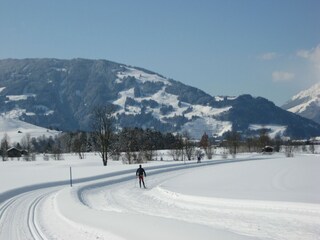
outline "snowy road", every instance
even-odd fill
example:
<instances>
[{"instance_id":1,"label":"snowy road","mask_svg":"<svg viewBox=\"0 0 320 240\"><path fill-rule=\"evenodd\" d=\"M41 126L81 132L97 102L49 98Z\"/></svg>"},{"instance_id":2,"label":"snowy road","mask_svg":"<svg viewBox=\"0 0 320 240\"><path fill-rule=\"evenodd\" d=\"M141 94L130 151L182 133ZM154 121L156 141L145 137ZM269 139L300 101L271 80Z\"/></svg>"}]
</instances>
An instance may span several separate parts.
<instances>
[{"instance_id":1,"label":"snowy road","mask_svg":"<svg viewBox=\"0 0 320 240\"><path fill-rule=\"evenodd\" d=\"M196 171L204 173L204 169L210 171L218 166L227 165L242 165L247 161L234 162L230 164L222 164L233 160L210 162L206 164L171 164L149 167L147 181L148 189L139 189L131 170L120 170L111 174L78 180L75 187L58 186L52 185L47 187L28 191L9 198L0 204L0 239L17 240L64 239L68 240L111 239L128 239L132 240L149 239L194 239L248 239L300 239L315 240L320 238L320 205L311 203L261 200L231 199L185 194L176 192L178 180L186 182L188 178L193 178L192 174ZM287 172L280 168L272 179L274 185L283 188L284 176ZM266 161L253 161L258 159L250 159L250 163ZM177 183L174 187L170 186L170 182ZM62 181L55 185L62 185Z\"/></svg>"}]
</instances>

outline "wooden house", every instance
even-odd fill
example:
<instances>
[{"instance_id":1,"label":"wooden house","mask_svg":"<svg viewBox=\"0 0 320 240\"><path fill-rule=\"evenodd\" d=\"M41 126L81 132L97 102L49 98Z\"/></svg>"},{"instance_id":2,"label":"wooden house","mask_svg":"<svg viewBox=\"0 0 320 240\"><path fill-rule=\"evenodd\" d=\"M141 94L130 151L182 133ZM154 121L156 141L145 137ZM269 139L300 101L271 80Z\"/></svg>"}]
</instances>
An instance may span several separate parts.
<instances>
[{"instance_id":1,"label":"wooden house","mask_svg":"<svg viewBox=\"0 0 320 240\"><path fill-rule=\"evenodd\" d=\"M22 154L20 150L16 148L12 147L13 148L9 148L7 151L7 156L10 157L18 157L18 158L22 156Z\"/></svg>"}]
</instances>

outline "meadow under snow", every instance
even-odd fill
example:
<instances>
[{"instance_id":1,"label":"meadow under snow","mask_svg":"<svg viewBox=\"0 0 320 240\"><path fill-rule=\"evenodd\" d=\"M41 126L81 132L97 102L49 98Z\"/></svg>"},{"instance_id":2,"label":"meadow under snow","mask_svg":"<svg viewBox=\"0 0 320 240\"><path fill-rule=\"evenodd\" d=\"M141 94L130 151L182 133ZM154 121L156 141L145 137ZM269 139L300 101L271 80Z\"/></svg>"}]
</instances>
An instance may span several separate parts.
<instances>
[{"instance_id":1,"label":"meadow under snow","mask_svg":"<svg viewBox=\"0 0 320 240\"><path fill-rule=\"evenodd\" d=\"M102 162L97 154L86 154L86 158L81 160L75 155L64 155L64 160L58 161L50 160L45 162L40 155L34 162L14 161L0 162L0 239L12 240L39 239L64 239L68 240L117 239L139 240L144 239L186 239L270 239L283 240L320 239L320 155L296 153L293 158L286 158L283 153L270 155L252 154L238 154L236 159L224 159L217 155L211 160L203 160L201 164L194 161L180 162L173 161L162 151L164 161L155 161L143 164L147 174L147 189L140 189L135 176L137 165L126 165L119 161L109 161L107 168L102 166ZM70 167L72 167L73 187L69 181Z\"/></svg>"}]
</instances>

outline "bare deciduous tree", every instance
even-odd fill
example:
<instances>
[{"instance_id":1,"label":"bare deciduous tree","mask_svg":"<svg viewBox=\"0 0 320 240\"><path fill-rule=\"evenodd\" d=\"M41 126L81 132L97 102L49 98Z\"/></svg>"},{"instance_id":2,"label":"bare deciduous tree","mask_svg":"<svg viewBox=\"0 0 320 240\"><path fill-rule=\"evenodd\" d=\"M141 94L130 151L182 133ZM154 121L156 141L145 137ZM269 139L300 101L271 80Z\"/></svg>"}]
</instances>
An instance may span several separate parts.
<instances>
[{"instance_id":1,"label":"bare deciduous tree","mask_svg":"<svg viewBox=\"0 0 320 240\"><path fill-rule=\"evenodd\" d=\"M289 157L287 158L292 157L294 156L294 146L290 145L286 145L285 148L285 153L286 157Z\"/></svg>"},{"instance_id":2,"label":"bare deciduous tree","mask_svg":"<svg viewBox=\"0 0 320 240\"><path fill-rule=\"evenodd\" d=\"M313 155L315 152L315 147L313 143L312 142L309 146L309 150Z\"/></svg>"},{"instance_id":3,"label":"bare deciduous tree","mask_svg":"<svg viewBox=\"0 0 320 240\"><path fill-rule=\"evenodd\" d=\"M184 160L183 142L182 136L180 134L176 134L178 135L175 138L175 142L172 147L174 147L170 150L169 154L174 158L172 159L176 161L183 160Z\"/></svg>"},{"instance_id":4,"label":"bare deciduous tree","mask_svg":"<svg viewBox=\"0 0 320 240\"><path fill-rule=\"evenodd\" d=\"M264 147L271 144L271 140L268 134L268 129L267 129L263 127L262 129L261 127L260 134L259 139L258 139L260 150Z\"/></svg>"},{"instance_id":5,"label":"bare deciduous tree","mask_svg":"<svg viewBox=\"0 0 320 240\"><path fill-rule=\"evenodd\" d=\"M226 136L227 147L228 147L230 154L232 154L233 157L235 157L237 153L239 145L240 145L241 136L238 132L234 131L230 132L228 132Z\"/></svg>"},{"instance_id":6,"label":"bare deciduous tree","mask_svg":"<svg viewBox=\"0 0 320 240\"><path fill-rule=\"evenodd\" d=\"M190 160L194 157L195 151L195 145L191 140L190 134L188 132L184 132L183 135L183 142L185 154L186 155L188 160Z\"/></svg>"},{"instance_id":7,"label":"bare deciduous tree","mask_svg":"<svg viewBox=\"0 0 320 240\"><path fill-rule=\"evenodd\" d=\"M60 139L56 136L54 140L54 143L52 149L52 156L54 160L63 160L62 149L61 143Z\"/></svg>"},{"instance_id":8,"label":"bare deciduous tree","mask_svg":"<svg viewBox=\"0 0 320 240\"><path fill-rule=\"evenodd\" d=\"M87 136L85 132L80 132L76 134L73 139L73 145L72 143L73 149L73 151L78 154L80 159L84 159L87 145Z\"/></svg>"},{"instance_id":9,"label":"bare deciduous tree","mask_svg":"<svg viewBox=\"0 0 320 240\"><path fill-rule=\"evenodd\" d=\"M114 108L111 104L107 106L101 106L97 107L93 110L92 117L91 125L93 132L94 136L95 136L98 149L97 149L102 159L104 167L105 166L107 166L108 156L108 152L111 145L111 140L113 135L114 129L114 118L112 114L114 112Z\"/></svg>"},{"instance_id":10,"label":"bare deciduous tree","mask_svg":"<svg viewBox=\"0 0 320 240\"><path fill-rule=\"evenodd\" d=\"M20 142L21 142L21 148L22 146L23 150L27 150L26 151L24 158L27 161L29 161L32 155L31 152L31 148L32 144L31 141L31 137L30 133L26 133L23 137Z\"/></svg>"}]
</instances>

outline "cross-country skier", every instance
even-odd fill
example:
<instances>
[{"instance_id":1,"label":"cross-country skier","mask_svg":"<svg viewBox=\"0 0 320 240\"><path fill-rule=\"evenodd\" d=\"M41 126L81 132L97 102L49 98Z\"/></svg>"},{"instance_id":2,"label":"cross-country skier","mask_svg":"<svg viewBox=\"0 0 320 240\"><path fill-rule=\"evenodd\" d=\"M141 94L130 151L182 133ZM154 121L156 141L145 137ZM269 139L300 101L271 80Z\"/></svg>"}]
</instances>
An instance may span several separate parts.
<instances>
[{"instance_id":1,"label":"cross-country skier","mask_svg":"<svg viewBox=\"0 0 320 240\"><path fill-rule=\"evenodd\" d=\"M141 181L143 184L144 188L146 188L144 181L144 177L146 177L146 173L144 169L143 170L142 165L139 165L139 167L136 172L136 177L139 177L139 184L141 189Z\"/></svg>"}]
</instances>

